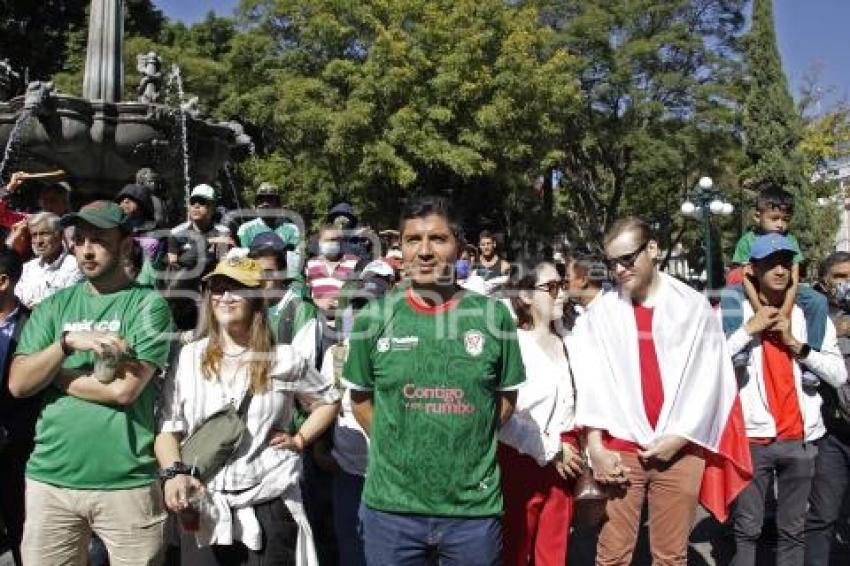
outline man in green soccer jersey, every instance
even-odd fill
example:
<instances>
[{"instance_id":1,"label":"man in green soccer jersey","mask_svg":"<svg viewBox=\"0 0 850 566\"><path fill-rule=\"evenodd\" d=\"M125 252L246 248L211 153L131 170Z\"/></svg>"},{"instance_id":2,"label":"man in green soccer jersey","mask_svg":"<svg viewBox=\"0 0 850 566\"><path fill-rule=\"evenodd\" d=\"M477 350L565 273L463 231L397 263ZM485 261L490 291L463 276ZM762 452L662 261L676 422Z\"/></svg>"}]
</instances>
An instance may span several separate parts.
<instances>
[{"instance_id":1,"label":"man in green soccer jersey","mask_svg":"<svg viewBox=\"0 0 850 566\"><path fill-rule=\"evenodd\" d=\"M525 377L514 324L506 306L481 295L461 292L453 280L453 266L459 253L458 230L443 200L428 198L413 203L403 214L400 227L403 258L411 285L367 306L354 322L349 357L343 374L351 390L354 416L372 438L361 512L367 561L371 565L394 565L423 564L427 556L439 556L441 565L495 565L500 563L502 506L499 472L496 460L497 427L512 415L517 389Z\"/></svg>"},{"instance_id":2,"label":"man in green soccer jersey","mask_svg":"<svg viewBox=\"0 0 850 566\"><path fill-rule=\"evenodd\" d=\"M167 363L171 317L165 301L153 290L130 281L121 263L131 249L131 235L123 213L116 203L98 200L63 218L63 225L74 225L74 253L87 280L53 294L35 309L23 331L10 371L9 388L14 397L29 397L43 390L45 399L36 427L35 446L26 468L26 514L22 552L24 564L44 566L84 565L86 547L93 531L104 541L113 564L159 564L165 515L153 451L155 387L150 378Z\"/></svg>"}]
</instances>

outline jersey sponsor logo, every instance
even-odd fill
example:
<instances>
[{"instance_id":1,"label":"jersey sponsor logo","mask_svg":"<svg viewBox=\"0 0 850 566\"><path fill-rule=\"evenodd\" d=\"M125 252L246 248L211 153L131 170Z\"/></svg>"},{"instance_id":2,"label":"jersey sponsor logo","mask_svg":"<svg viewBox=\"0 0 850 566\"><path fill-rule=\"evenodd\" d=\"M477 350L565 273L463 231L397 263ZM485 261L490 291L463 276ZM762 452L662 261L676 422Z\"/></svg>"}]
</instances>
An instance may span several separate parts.
<instances>
[{"instance_id":1,"label":"jersey sponsor logo","mask_svg":"<svg viewBox=\"0 0 850 566\"><path fill-rule=\"evenodd\" d=\"M462 388L434 387L422 387L409 382L402 389L405 409L412 411L419 411L434 414L442 414L465 415L474 413L476 408L464 401L465 393Z\"/></svg>"},{"instance_id":2,"label":"jersey sponsor logo","mask_svg":"<svg viewBox=\"0 0 850 566\"><path fill-rule=\"evenodd\" d=\"M484 334L477 330L469 330L464 335L464 345L467 352L470 356L477 357L483 352L485 341Z\"/></svg>"},{"instance_id":3,"label":"jersey sponsor logo","mask_svg":"<svg viewBox=\"0 0 850 566\"><path fill-rule=\"evenodd\" d=\"M391 350L396 351L404 351L411 350L417 347L420 339L416 336L408 336L406 337L392 338L384 337L378 339L376 346L377 351L380 353L384 353Z\"/></svg>"},{"instance_id":4,"label":"jersey sponsor logo","mask_svg":"<svg viewBox=\"0 0 850 566\"><path fill-rule=\"evenodd\" d=\"M87 331L110 332L119 332L121 327L121 321L117 319L111 320L102 320L96 321L90 320L86 320L75 322L66 322L63 327L63 331Z\"/></svg>"},{"instance_id":5,"label":"jersey sponsor logo","mask_svg":"<svg viewBox=\"0 0 850 566\"><path fill-rule=\"evenodd\" d=\"M406 336L408 337L391 338L391 350L410 350L418 346L419 338L416 336Z\"/></svg>"}]
</instances>

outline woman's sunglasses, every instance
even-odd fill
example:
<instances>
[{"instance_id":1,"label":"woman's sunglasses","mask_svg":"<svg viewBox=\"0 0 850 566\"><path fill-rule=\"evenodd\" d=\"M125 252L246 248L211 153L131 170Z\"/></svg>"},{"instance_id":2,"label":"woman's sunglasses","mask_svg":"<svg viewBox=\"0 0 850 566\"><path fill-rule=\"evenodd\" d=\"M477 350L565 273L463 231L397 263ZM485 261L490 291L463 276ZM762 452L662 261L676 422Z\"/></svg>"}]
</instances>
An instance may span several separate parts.
<instances>
[{"instance_id":1,"label":"woman's sunglasses","mask_svg":"<svg viewBox=\"0 0 850 566\"><path fill-rule=\"evenodd\" d=\"M239 298L246 298L250 293L251 289L234 282L226 281L217 281L213 280L208 286L208 290L213 298L219 298L226 293Z\"/></svg>"},{"instance_id":2,"label":"woman's sunglasses","mask_svg":"<svg viewBox=\"0 0 850 566\"><path fill-rule=\"evenodd\" d=\"M567 291L569 284L569 280L552 280L545 284L535 286L535 290L547 291L552 298L556 298L561 290Z\"/></svg>"}]
</instances>

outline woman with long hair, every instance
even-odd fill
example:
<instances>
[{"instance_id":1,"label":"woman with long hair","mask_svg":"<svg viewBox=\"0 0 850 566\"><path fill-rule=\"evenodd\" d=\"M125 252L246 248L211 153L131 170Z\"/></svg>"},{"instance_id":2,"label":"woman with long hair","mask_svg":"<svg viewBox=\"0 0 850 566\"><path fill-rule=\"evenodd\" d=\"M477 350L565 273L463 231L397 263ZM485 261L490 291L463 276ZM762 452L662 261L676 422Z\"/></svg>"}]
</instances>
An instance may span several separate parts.
<instances>
[{"instance_id":1,"label":"woman with long hair","mask_svg":"<svg viewBox=\"0 0 850 566\"><path fill-rule=\"evenodd\" d=\"M263 307L260 266L248 257L222 260L205 279L206 287L202 315L205 324L202 338L182 347L174 372L167 377L163 390L159 430L154 448L162 470L165 503L172 512L177 513L184 531L181 543L181 566L208 565L298 565L315 563L312 535L303 512L299 484L302 451L335 422L339 397L332 383L313 369L290 345L274 345ZM235 452L205 485L192 475L193 462L183 462L179 442L227 404L243 408L246 431ZM294 434L284 432L291 422L296 398L311 414Z\"/></svg>"},{"instance_id":2,"label":"woman with long hair","mask_svg":"<svg viewBox=\"0 0 850 566\"><path fill-rule=\"evenodd\" d=\"M553 264L544 261L531 270L515 269L510 282L512 308L517 317L517 335L526 371L526 381L519 390L514 414L500 431L499 457L502 473L502 488L504 501L503 562L506 566L534 564L538 566L554 565L563 566L566 561L568 535L572 519L574 480L581 472L581 459L573 424L575 400L569 365L562 338L557 331L563 314L564 298L564 283Z\"/></svg>"}]
</instances>

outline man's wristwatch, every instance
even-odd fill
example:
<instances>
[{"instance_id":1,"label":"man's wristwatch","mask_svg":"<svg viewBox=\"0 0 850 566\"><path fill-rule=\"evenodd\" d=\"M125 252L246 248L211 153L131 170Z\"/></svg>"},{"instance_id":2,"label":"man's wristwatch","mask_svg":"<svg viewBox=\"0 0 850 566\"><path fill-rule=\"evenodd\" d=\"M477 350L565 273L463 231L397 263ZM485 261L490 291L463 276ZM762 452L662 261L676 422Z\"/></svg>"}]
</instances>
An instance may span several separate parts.
<instances>
[{"instance_id":1,"label":"man's wristwatch","mask_svg":"<svg viewBox=\"0 0 850 566\"><path fill-rule=\"evenodd\" d=\"M193 477L197 477L197 469L187 465L182 462L178 461L173 463L170 467L163 469L159 471L159 477L160 481L164 482L179 475L188 475Z\"/></svg>"},{"instance_id":2,"label":"man's wristwatch","mask_svg":"<svg viewBox=\"0 0 850 566\"><path fill-rule=\"evenodd\" d=\"M806 343L803 343L799 351L795 357L798 360L803 360L807 358L810 353L812 349L810 345Z\"/></svg>"}]
</instances>

